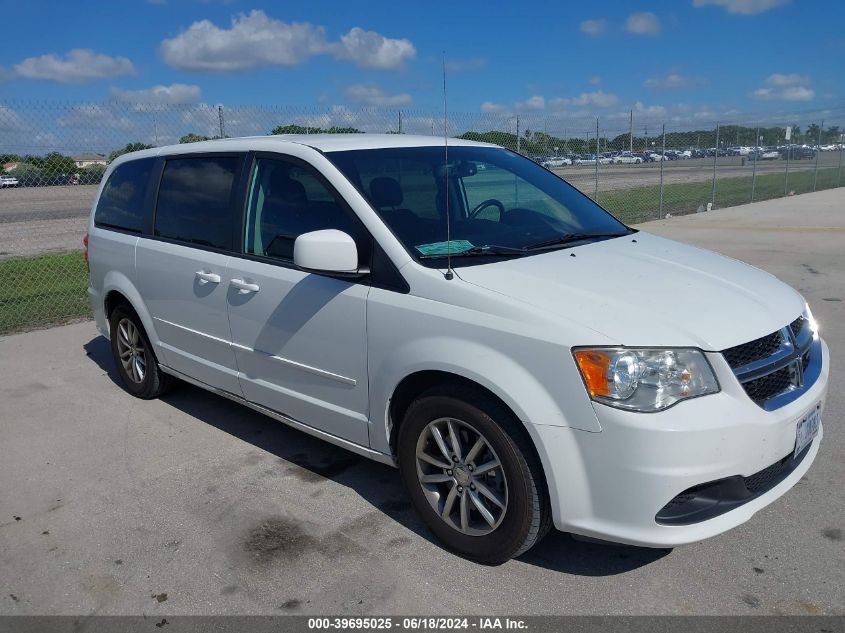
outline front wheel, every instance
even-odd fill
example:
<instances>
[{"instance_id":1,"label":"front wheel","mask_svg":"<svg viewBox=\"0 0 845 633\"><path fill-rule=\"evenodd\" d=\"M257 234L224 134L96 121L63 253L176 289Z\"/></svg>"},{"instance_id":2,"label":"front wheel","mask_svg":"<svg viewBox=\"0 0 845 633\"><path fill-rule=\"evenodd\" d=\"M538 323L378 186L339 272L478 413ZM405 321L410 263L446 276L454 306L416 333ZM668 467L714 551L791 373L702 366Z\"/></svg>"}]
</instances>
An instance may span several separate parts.
<instances>
[{"instance_id":1,"label":"front wheel","mask_svg":"<svg viewBox=\"0 0 845 633\"><path fill-rule=\"evenodd\" d=\"M399 430L398 455L401 475L416 510L428 527L447 548L476 561L487 564L500 564L526 551L546 535L551 525L548 497L541 467L524 429L500 403L475 391L458 387L441 387L427 392L412 403Z\"/></svg>"}]
</instances>

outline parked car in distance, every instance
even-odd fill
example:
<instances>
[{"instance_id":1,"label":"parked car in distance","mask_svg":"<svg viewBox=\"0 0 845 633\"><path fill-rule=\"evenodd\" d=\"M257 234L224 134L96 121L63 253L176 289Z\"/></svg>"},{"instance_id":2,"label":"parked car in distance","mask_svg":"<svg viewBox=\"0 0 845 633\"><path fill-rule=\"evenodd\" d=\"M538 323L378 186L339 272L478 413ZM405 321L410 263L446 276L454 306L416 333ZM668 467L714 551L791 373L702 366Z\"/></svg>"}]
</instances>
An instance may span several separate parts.
<instances>
[{"instance_id":1,"label":"parked car in distance","mask_svg":"<svg viewBox=\"0 0 845 633\"><path fill-rule=\"evenodd\" d=\"M757 160L761 161L766 160L778 160L781 156L780 152L775 148L763 148L761 149L756 149L749 153L748 156L749 160Z\"/></svg>"},{"instance_id":2,"label":"parked car in distance","mask_svg":"<svg viewBox=\"0 0 845 633\"><path fill-rule=\"evenodd\" d=\"M570 158L561 156L553 156L555 157L550 157L541 163L542 166L548 168L558 167L572 165L572 161Z\"/></svg>"},{"instance_id":3,"label":"parked car in distance","mask_svg":"<svg viewBox=\"0 0 845 633\"><path fill-rule=\"evenodd\" d=\"M582 154L577 157L574 161L574 165L595 165L596 161L596 155L592 154Z\"/></svg>"},{"instance_id":4,"label":"parked car in distance","mask_svg":"<svg viewBox=\"0 0 845 633\"><path fill-rule=\"evenodd\" d=\"M0 188L6 188L17 187L19 183L18 179L16 177L8 175L0 175Z\"/></svg>"},{"instance_id":5,"label":"parked car in distance","mask_svg":"<svg viewBox=\"0 0 845 633\"><path fill-rule=\"evenodd\" d=\"M782 158L786 159L787 157L791 160L814 159L816 155L816 150L808 146L796 145L791 145L780 148L780 153Z\"/></svg>"},{"instance_id":6,"label":"parked car in distance","mask_svg":"<svg viewBox=\"0 0 845 633\"><path fill-rule=\"evenodd\" d=\"M628 151L623 151L614 157L613 162L617 164L639 164L643 162L643 160L640 156Z\"/></svg>"},{"instance_id":7,"label":"parked car in distance","mask_svg":"<svg viewBox=\"0 0 845 633\"><path fill-rule=\"evenodd\" d=\"M109 339L119 381L131 396L157 398L180 379L368 458L396 467L415 510L432 533L449 549L486 564L501 563L528 550L551 529L640 546L671 547L712 537L744 522L802 480L819 451L830 358L809 307L800 294L774 277L741 262L629 228L561 178L522 156L494 145L449 138L447 159L442 139L409 135L329 134L226 139L150 149L121 156L109 164L83 238L89 271L88 295L98 331Z\"/></svg>"},{"instance_id":8,"label":"parked car in distance","mask_svg":"<svg viewBox=\"0 0 845 633\"><path fill-rule=\"evenodd\" d=\"M636 151L631 154L638 157L644 162L654 162L655 160L653 156L652 156L650 152L640 151Z\"/></svg>"}]
</instances>

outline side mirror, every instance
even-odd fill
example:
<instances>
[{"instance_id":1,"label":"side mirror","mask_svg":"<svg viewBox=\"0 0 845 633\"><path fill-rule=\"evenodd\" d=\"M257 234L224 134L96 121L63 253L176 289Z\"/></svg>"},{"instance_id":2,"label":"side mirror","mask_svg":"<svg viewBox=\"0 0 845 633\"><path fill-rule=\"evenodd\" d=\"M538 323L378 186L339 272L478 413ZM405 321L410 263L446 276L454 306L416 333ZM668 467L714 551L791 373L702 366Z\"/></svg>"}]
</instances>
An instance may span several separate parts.
<instances>
[{"instance_id":1,"label":"side mirror","mask_svg":"<svg viewBox=\"0 0 845 633\"><path fill-rule=\"evenodd\" d=\"M359 274L357 247L352 237L341 231L333 229L326 229L301 234L296 239L294 245L294 262L297 267L307 271L347 274Z\"/></svg>"}]
</instances>

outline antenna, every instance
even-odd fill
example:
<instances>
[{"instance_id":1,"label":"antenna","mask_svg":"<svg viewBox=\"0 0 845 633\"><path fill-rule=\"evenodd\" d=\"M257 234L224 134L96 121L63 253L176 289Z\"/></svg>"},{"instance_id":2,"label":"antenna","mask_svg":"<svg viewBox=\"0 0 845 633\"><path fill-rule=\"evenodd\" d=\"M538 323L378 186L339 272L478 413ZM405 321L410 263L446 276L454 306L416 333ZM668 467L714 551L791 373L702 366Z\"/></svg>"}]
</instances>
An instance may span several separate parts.
<instances>
[{"instance_id":1,"label":"antenna","mask_svg":"<svg viewBox=\"0 0 845 633\"><path fill-rule=\"evenodd\" d=\"M452 280L454 276L451 266L451 237L450 222L449 193L449 183L450 179L448 157L447 104L446 77L446 71L445 52L444 50L442 71L443 77L443 97L444 119L444 145L445 167L445 208L446 220L447 242L447 270L444 276L446 280Z\"/></svg>"}]
</instances>

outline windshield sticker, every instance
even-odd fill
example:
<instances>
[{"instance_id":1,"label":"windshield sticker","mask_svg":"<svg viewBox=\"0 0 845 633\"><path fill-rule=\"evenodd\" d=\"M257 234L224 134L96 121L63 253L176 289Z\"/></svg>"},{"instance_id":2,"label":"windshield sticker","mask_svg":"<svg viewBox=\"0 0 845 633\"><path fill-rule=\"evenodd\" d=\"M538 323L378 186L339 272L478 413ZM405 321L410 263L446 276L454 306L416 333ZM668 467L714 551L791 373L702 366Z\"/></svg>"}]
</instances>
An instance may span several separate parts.
<instances>
[{"instance_id":1,"label":"windshield sticker","mask_svg":"<svg viewBox=\"0 0 845 633\"><path fill-rule=\"evenodd\" d=\"M419 253L426 256L447 255L451 249L451 253L458 253L466 251L473 248L473 244L466 240L453 240L450 242L440 242L418 245L414 247Z\"/></svg>"}]
</instances>

